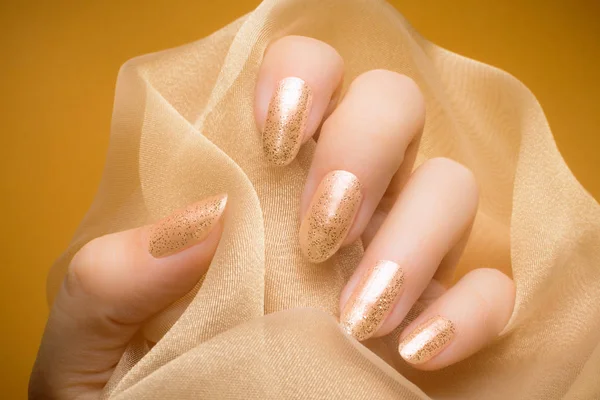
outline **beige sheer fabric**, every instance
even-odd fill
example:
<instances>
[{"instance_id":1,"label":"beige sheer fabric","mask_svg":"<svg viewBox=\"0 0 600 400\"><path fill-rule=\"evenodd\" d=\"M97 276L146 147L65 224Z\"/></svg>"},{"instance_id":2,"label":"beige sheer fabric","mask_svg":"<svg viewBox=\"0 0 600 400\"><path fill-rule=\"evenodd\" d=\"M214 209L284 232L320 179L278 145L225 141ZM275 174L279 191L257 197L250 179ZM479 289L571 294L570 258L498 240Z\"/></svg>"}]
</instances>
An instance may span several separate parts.
<instances>
[{"instance_id":1,"label":"beige sheer fabric","mask_svg":"<svg viewBox=\"0 0 600 400\"><path fill-rule=\"evenodd\" d=\"M109 152L104 176L95 201L64 256L54 266L49 281L50 299L56 291L72 254L93 237L150 223L179 207L222 191L230 194L223 240L201 286L150 322L125 353L104 393L107 399L186 399L190 398L301 399L600 399L600 207L573 177L558 152L541 108L532 94L521 83L504 72L442 49L422 39L392 7L381 1L341 0L273 0L209 37L192 44L131 60L122 69L118 79ZM437 372L417 372L401 362L396 349L398 330L386 338L372 340L364 346L343 335L336 323L338 294L363 253L361 243L353 244L327 263L312 266L303 259L298 246L298 202L315 144L304 145L297 160L285 169L265 164L253 115L253 91L263 52L270 41L288 34L309 35L333 45L346 61L345 85L363 71L382 67L407 74L418 82L427 100L427 121L418 161L435 156L451 157L473 169L481 186L481 204L471 240L459 268L459 276L470 269L486 266L512 273L518 287L516 309L500 340L467 360Z\"/></svg>"}]
</instances>

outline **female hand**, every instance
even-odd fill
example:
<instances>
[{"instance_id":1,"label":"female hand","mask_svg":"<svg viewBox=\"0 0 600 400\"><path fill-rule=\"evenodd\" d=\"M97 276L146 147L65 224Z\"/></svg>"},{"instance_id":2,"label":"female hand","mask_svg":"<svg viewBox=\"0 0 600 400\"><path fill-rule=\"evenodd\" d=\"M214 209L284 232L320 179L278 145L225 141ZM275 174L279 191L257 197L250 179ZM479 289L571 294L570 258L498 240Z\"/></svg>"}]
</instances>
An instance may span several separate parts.
<instances>
[{"instance_id":1,"label":"female hand","mask_svg":"<svg viewBox=\"0 0 600 400\"><path fill-rule=\"evenodd\" d=\"M364 256L340 297L340 322L345 331L360 340L388 334L400 324L416 301L429 305L427 309L401 333L399 347L400 356L418 369L429 370L441 368L466 358L496 338L506 324L513 310L515 295L513 281L495 269L475 269L450 288L455 268L467 241L478 203L478 189L473 175L468 169L454 161L442 158L428 160L412 173L418 145L425 121L425 103L418 86L408 77L391 71L377 70L365 72L352 81L340 105L336 105L343 74L343 60L331 46L310 37L287 36L271 44L265 55L259 74L255 97L255 116L263 135L265 160L283 166L291 162L303 143L318 134L317 146L301 200L300 247L308 259L317 263L332 257L340 247L361 238L366 249Z\"/></svg>"},{"instance_id":2,"label":"female hand","mask_svg":"<svg viewBox=\"0 0 600 400\"><path fill-rule=\"evenodd\" d=\"M29 384L29 399L98 399L130 341L146 320L186 294L194 287L208 268L221 238L227 195L219 195L201 201L174 213L155 224L99 237L86 244L72 259L66 276L53 304Z\"/></svg>"},{"instance_id":3,"label":"female hand","mask_svg":"<svg viewBox=\"0 0 600 400\"><path fill-rule=\"evenodd\" d=\"M299 244L306 257L317 264L333 256L340 247L362 238L367 251L340 297L340 324L345 331L359 340L385 335L397 327L417 300L428 305L424 312L401 332L399 354L418 369L439 369L468 357L494 339L505 326L511 314L515 295L512 280L494 269L476 269L449 288L454 269L463 250L477 209L478 188L471 172L451 159L431 159L412 172L419 140L424 124L425 104L419 89L409 77L385 70L369 71L354 79L340 104L336 105L343 74L343 61L334 49L322 42L305 37L287 36L271 44L264 56L255 91L255 117L263 137L265 161L284 167L294 159L301 146L312 137L319 137L301 202L302 216ZM129 342L146 320L191 290L207 270L219 242L227 199L225 194L200 201L152 225L100 237L88 243L73 258L62 287L54 302L30 381L30 398L98 398Z\"/></svg>"}]
</instances>

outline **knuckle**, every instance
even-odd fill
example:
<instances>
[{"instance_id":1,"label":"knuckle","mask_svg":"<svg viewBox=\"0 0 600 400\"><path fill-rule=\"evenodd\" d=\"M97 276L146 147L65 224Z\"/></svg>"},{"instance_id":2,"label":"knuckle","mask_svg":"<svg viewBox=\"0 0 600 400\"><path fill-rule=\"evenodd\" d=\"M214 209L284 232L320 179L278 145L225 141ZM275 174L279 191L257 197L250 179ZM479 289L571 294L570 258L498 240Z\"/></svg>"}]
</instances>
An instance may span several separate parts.
<instances>
[{"instance_id":1,"label":"knuckle","mask_svg":"<svg viewBox=\"0 0 600 400\"><path fill-rule=\"evenodd\" d=\"M513 282L509 277L499 270L494 268L482 267L484 268L478 268L471 271L468 274L477 278L477 279L481 279L490 283L500 282L502 283L509 282Z\"/></svg>"},{"instance_id":2,"label":"knuckle","mask_svg":"<svg viewBox=\"0 0 600 400\"><path fill-rule=\"evenodd\" d=\"M475 270L475 273L481 277L482 281L486 282L485 286L490 287L495 287L499 291L503 293L509 293L514 299L515 289L515 285L513 280L505 274L499 270L494 268L480 268Z\"/></svg>"},{"instance_id":3,"label":"knuckle","mask_svg":"<svg viewBox=\"0 0 600 400\"><path fill-rule=\"evenodd\" d=\"M274 41L269 45L267 50L268 52L272 51L286 53L287 51L291 51L302 54L312 54L314 58L318 60L321 56L328 56L336 59L339 64L343 65L343 59L336 49L327 43L317 39L305 36L293 35L289 35L280 38Z\"/></svg>"},{"instance_id":4,"label":"knuckle","mask_svg":"<svg viewBox=\"0 0 600 400\"><path fill-rule=\"evenodd\" d=\"M425 103L422 93L415 81L407 76L393 71L382 69L375 69L363 73L353 80L344 101L348 103L351 110L362 109L369 111L363 115L363 125L377 126L381 129L367 130L372 135L381 135L399 145L406 146L416 137L421 135L425 122Z\"/></svg>"},{"instance_id":5,"label":"knuckle","mask_svg":"<svg viewBox=\"0 0 600 400\"><path fill-rule=\"evenodd\" d=\"M416 82L411 77L394 71L382 69L375 69L364 72L355 79L354 82L362 85L366 85L374 87L378 89L387 91L397 96L398 100L405 99L411 99L409 101L424 104L424 98L420 88Z\"/></svg>"},{"instance_id":6,"label":"knuckle","mask_svg":"<svg viewBox=\"0 0 600 400\"><path fill-rule=\"evenodd\" d=\"M354 80L358 82L366 81L370 83L382 81L388 84L396 86L409 87L416 87L418 90L418 87L414 81L409 77L403 74L394 71L383 69L374 69L362 73Z\"/></svg>"},{"instance_id":7,"label":"knuckle","mask_svg":"<svg viewBox=\"0 0 600 400\"><path fill-rule=\"evenodd\" d=\"M436 173L443 173L453 184L465 189L471 189L477 191L478 187L476 178L473 172L469 168L458 162L452 159L444 157L436 157L425 162L424 167L429 170L432 170Z\"/></svg>"},{"instance_id":8,"label":"knuckle","mask_svg":"<svg viewBox=\"0 0 600 400\"><path fill-rule=\"evenodd\" d=\"M65 278L65 288L67 292L73 295L78 292L89 295L96 293L95 285L96 281L94 274L97 269L97 253L96 249L100 238L96 238L86 244L75 254L70 263Z\"/></svg>"},{"instance_id":9,"label":"knuckle","mask_svg":"<svg viewBox=\"0 0 600 400\"><path fill-rule=\"evenodd\" d=\"M493 268L479 268L469 272L465 277L472 283L469 286L473 301L479 303L484 321L484 325L489 332L494 335L503 329L510 315L514 305L515 293L515 286L513 280L502 272Z\"/></svg>"},{"instance_id":10,"label":"knuckle","mask_svg":"<svg viewBox=\"0 0 600 400\"><path fill-rule=\"evenodd\" d=\"M475 320L479 320L483 330L489 334L493 335L494 325L492 315L492 304L490 304L489 298L485 295L484 291L476 288L472 288L470 292L469 300L472 305L471 308L472 310L471 315Z\"/></svg>"},{"instance_id":11,"label":"knuckle","mask_svg":"<svg viewBox=\"0 0 600 400\"><path fill-rule=\"evenodd\" d=\"M382 116L390 120L394 127L401 127L395 131L407 133L413 136L420 134L425 124L425 102L424 97L417 83L407 75L384 69L376 69L365 72L357 77L352 84L353 88L359 88L361 97L368 98L372 101L377 101L377 109Z\"/></svg>"},{"instance_id":12,"label":"knuckle","mask_svg":"<svg viewBox=\"0 0 600 400\"><path fill-rule=\"evenodd\" d=\"M108 335L116 329L120 329L128 326L138 324L137 320L130 321L129 316L136 314L129 303L132 293L124 288L115 277L107 274L102 264L107 261L103 256L107 251L106 243L102 241L104 237L100 237L92 240L86 244L75 254L70 263L63 284L64 289L71 302L78 302L86 305L88 314L88 323L93 325L96 331Z\"/></svg>"}]
</instances>

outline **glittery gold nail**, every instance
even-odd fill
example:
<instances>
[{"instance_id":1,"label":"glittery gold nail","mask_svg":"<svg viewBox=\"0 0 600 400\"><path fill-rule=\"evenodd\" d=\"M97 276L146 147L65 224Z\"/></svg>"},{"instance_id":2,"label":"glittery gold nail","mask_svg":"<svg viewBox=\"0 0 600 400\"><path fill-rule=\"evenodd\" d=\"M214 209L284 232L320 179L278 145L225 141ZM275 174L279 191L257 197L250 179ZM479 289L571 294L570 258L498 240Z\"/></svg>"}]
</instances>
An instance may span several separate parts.
<instances>
[{"instance_id":1,"label":"glittery gold nail","mask_svg":"<svg viewBox=\"0 0 600 400\"><path fill-rule=\"evenodd\" d=\"M381 259L366 272L352 293L340 316L340 323L345 331L360 341L365 340L372 336L381 326L393 307L401 291L404 281L404 275L400 266L394 262Z\"/></svg>"},{"instance_id":2,"label":"glittery gold nail","mask_svg":"<svg viewBox=\"0 0 600 400\"><path fill-rule=\"evenodd\" d=\"M357 177L350 172L337 170L326 175L317 189L300 228L300 245L305 255L310 261L315 263L322 262L331 257L342 245L353 222L362 200L361 185Z\"/></svg>"},{"instance_id":3,"label":"glittery gold nail","mask_svg":"<svg viewBox=\"0 0 600 400\"><path fill-rule=\"evenodd\" d=\"M278 86L270 102L263 134L263 148L265 156L271 163L282 166L289 164L295 157L300 148L312 102L312 92L310 88L302 79L295 77L289 77L280 81Z\"/></svg>"},{"instance_id":4,"label":"glittery gold nail","mask_svg":"<svg viewBox=\"0 0 600 400\"><path fill-rule=\"evenodd\" d=\"M442 351L449 343L455 333L455 328L453 323L449 320L440 316L435 316L420 325L407 337L399 344L399 353L403 359L412 364L422 364L429 360Z\"/></svg>"},{"instance_id":5,"label":"glittery gold nail","mask_svg":"<svg viewBox=\"0 0 600 400\"><path fill-rule=\"evenodd\" d=\"M150 229L149 240L149 251L151 255L157 258L174 254L202 241L207 237L221 216L225 208L227 201L227 195L220 195L203 200L188 207L178 211L158 222Z\"/></svg>"}]
</instances>

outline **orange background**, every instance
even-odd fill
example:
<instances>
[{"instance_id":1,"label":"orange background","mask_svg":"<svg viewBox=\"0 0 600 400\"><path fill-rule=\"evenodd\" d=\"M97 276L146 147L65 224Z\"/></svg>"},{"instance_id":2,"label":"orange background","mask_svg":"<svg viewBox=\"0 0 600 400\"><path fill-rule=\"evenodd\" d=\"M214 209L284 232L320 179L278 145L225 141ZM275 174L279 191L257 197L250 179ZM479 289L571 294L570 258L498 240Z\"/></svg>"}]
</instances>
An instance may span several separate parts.
<instances>
[{"instance_id":1,"label":"orange background","mask_svg":"<svg viewBox=\"0 0 600 400\"><path fill-rule=\"evenodd\" d=\"M47 315L45 296L45 276L50 265L65 247L93 197L100 178L107 146L115 81L120 65L133 56L176 46L205 36L253 9L259 1L203 1L199 0L121 1L24 1L0 3L0 43L3 53L0 59L1 105L3 132L0 150L3 223L1 231L0 312L2 323L0 357L0 398L25 398L27 381ZM597 128L600 124L600 108L597 98L600 88L600 2L593 0L553 1L479 0L391 1L425 37L450 50L503 68L522 80L537 96L546 112L560 149L574 173L591 193L600 199L600 155L600 139Z\"/></svg>"}]
</instances>

